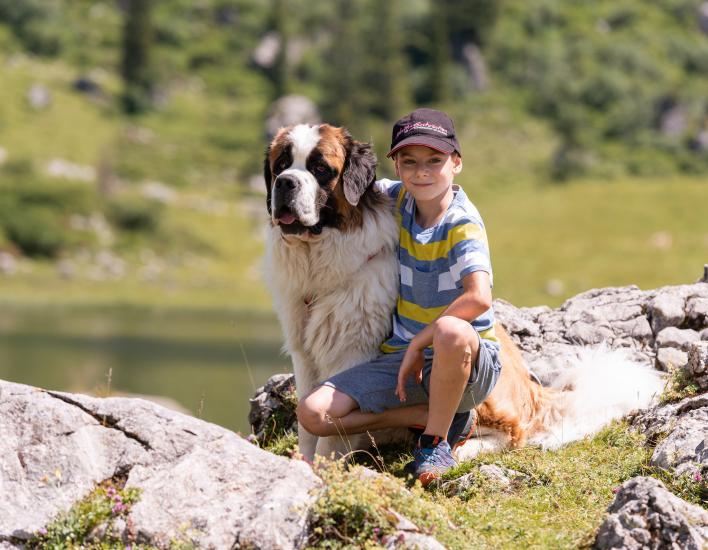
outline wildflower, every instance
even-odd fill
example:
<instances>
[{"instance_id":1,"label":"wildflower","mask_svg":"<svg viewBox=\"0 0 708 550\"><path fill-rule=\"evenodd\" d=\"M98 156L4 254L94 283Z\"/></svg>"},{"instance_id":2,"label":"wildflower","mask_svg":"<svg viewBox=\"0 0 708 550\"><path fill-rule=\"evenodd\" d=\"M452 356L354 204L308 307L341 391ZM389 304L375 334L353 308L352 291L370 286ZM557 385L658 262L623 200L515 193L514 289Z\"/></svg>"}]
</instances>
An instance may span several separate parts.
<instances>
[{"instance_id":1,"label":"wildflower","mask_svg":"<svg viewBox=\"0 0 708 550\"><path fill-rule=\"evenodd\" d=\"M112 511L113 514L116 515L120 514L122 512L126 509L125 505L121 503L118 503L113 506Z\"/></svg>"},{"instance_id":2,"label":"wildflower","mask_svg":"<svg viewBox=\"0 0 708 550\"><path fill-rule=\"evenodd\" d=\"M700 483L702 480L702 476L700 471L698 470L696 470L693 475L693 481L697 483Z\"/></svg>"},{"instance_id":3,"label":"wildflower","mask_svg":"<svg viewBox=\"0 0 708 550\"><path fill-rule=\"evenodd\" d=\"M41 536L43 536L47 535L47 530L44 528L40 528L39 531L38 531Z\"/></svg>"},{"instance_id":4,"label":"wildflower","mask_svg":"<svg viewBox=\"0 0 708 550\"><path fill-rule=\"evenodd\" d=\"M617 494L619 492L620 488L621 487L616 487L612 488L612 494Z\"/></svg>"}]
</instances>

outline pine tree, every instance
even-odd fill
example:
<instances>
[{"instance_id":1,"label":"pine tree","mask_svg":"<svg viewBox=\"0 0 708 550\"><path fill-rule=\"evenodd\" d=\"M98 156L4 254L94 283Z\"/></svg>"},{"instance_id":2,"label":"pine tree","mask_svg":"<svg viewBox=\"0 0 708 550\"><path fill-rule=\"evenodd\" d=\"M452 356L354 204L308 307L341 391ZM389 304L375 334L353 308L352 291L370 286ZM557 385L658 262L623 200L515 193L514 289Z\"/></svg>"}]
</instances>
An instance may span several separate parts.
<instances>
[{"instance_id":1,"label":"pine tree","mask_svg":"<svg viewBox=\"0 0 708 550\"><path fill-rule=\"evenodd\" d=\"M153 38L150 14L152 0L125 0L125 17L123 29L123 53L121 71L124 82L124 91L123 102L125 110L130 113L140 112L148 108L150 104L150 97L154 83L154 77L150 62L150 54Z\"/></svg>"},{"instance_id":2,"label":"pine tree","mask_svg":"<svg viewBox=\"0 0 708 550\"><path fill-rule=\"evenodd\" d=\"M431 24L431 33L428 90L427 100L433 103L445 102L450 96L449 72L450 58L450 49L447 23L448 19L445 3L432 3L429 17Z\"/></svg>"},{"instance_id":3,"label":"pine tree","mask_svg":"<svg viewBox=\"0 0 708 550\"><path fill-rule=\"evenodd\" d=\"M287 57L289 37L289 26L287 20L291 15L288 10L288 0L273 0L272 15L272 26L274 31L278 34L280 45L278 53L272 71L272 78L274 86L274 95L276 99L288 93L290 88L290 69Z\"/></svg>"}]
</instances>

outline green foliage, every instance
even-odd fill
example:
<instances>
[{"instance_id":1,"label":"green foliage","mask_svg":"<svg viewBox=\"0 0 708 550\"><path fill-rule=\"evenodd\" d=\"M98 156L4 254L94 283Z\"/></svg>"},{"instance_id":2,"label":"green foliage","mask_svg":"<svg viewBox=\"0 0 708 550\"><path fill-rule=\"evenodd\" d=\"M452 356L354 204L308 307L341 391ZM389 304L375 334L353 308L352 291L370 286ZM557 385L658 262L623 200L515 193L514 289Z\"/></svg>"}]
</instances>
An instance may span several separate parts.
<instances>
[{"instance_id":1,"label":"green foliage","mask_svg":"<svg viewBox=\"0 0 708 550\"><path fill-rule=\"evenodd\" d=\"M164 209L163 205L156 201L142 197L133 195L123 195L109 199L107 203L107 217L118 227L123 230L133 232L154 232L158 229Z\"/></svg>"},{"instance_id":2,"label":"green foliage","mask_svg":"<svg viewBox=\"0 0 708 550\"><path fill-rule=\"evenodd\" d=\"M660 398L661 404L680 401L685 398L694 396L698 394L699 390L697 385L685 368L673 367L669 371L669 378L666 386Z\"/></svg>"},{"instance_id":3,"label":"green foliage","mask_svg":"<svg viewBox=\"0 0 708 550\"><path fill-rule=\"evenodd\" d=\"M498 28L489 48L493 69L510 84L525 89L531 111L549 120L563 140L562 149L556 157L555 175L560 178L607 171L609 164L644 173L707 170L708 156L693 149L692 140L706 124L708 110L702 90L708 85L705 42L694 22L686 20L692 6L694 19L699 2L670 2L648 5L627 1L621 2L571 3L554 0L540 0L533 2L509 1L507 15L500 18ZM670 115L677 119L673 128L664 128ZM615 144L621 144L621 157L612 153Z\"/></svg>"},{"instance_id":4,"label":"green foliage","mask_svg":"<svg viewBox=\"0 0 708 550\"><path fill-rule=\"evenodd\" d=\"M28 541L26 547L30 549L57 550L72 548L83 548L87 550L104 550L110 548L120 548L124 546L121 540L113 535L111 529L116 519L127 517L131 507L139 500L140 492L137 488L124 488L122 483L116 483L109 481L102 484L69 510L55 518L48 526L37 533ZM92 532L99 526L105 527L103 536L89 536L97 534ZM137 549L147 549L145 545L132 546Z\"/></svg>"},{"instance_id":5,"label":"green foliage","mask_svg":"<svg viewBox=\"0 0 708 550\"><path fill-rule=\"evenodd\" d=\"M89 212L93 201L92 191L85 184L53 182L40 179L32 175L29 166L22 163L15 163L8 172L12 176L7 183L0 183L0 228L8 240L28 256L55 257L62 249L68 245L72 237L71 232L66 226L70 214L85 214Z\"/></svg>"},{"instance_id":6,"label":"green foliage","mask_svg":"<svg viewBox=\"0 0 708 550\"><path fill-rule=\"evenodd\" d=\"M152 48L153 36L151 21L152 0L127 0L123 39L123 54L121 68L122 75L125 83L125 90L123 98L123 104L127 113L137 113L147 110L150 104L150 94L154 84L154 77L151 65L150 53Z\"/></svg>"}]
</instances>

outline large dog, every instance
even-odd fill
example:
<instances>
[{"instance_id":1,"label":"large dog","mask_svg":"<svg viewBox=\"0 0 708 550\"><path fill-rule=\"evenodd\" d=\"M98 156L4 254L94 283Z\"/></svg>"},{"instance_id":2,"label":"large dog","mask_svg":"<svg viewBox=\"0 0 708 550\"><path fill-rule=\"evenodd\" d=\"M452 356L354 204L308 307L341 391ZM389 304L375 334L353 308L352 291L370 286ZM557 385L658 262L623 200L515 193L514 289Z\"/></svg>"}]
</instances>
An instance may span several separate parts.
<instances>
[{"instance_id":1,"label":"large dog","mask_svg":"<svg viewBox=\"0 0 708 550\"><path fill-rule=\"evenodd\" d=\"M264 171L269 219L267 237L265 271L285 337L285 347L293 362L298 398L307 395L315 384L343 370L375 357L389 331L398 288L398 265L396 255L398 229L390 201L375 188L376 159L369 144L354 141L345 130L324 124L319 126L299 125L282 129L267 148ZM477 436L457 449L457 459L469 459L484 450L521 447L529 441L550 448L595 431L608 421L647 404L662 386L658 375L606 350L595 351L582 355L574 368L567 369L550 389L531 380L519 350L500 325L495 329L501 340L501 375L491 395L477 408L479 424ZM318 438L299 428L299 450L306 458L368 446L368 439L357 436ZM608 393L607 386L612 384L616 391Z\"/></svg>"}]
</instances>

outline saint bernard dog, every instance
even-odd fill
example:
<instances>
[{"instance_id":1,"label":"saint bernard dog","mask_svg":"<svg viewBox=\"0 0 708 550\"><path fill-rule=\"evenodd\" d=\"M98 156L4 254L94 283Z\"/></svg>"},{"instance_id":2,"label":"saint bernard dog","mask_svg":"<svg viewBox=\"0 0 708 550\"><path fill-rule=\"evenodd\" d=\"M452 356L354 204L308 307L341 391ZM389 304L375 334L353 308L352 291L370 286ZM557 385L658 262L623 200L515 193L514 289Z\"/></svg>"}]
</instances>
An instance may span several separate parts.
<instances>
[{"instance_id":1,"label":"saint bernard dog","mask_svg":"<svg viewBox=\"0 0 708 550\"><path fill-rule=\"evenodd\" d=\"M316 126L302 124L281 129L268 146L264 166L269 222L266 241L265 275L284 334L285 348L292 359L298 398L304 397L322 380L378 355L380 345L389 333L398 290L398 267L396 251L399 233L390 200L374 186L377 162L369 144L355 141L346 130L325 124ZM478 418L477 435L455 450L457 460L470 459L480 452L522 447L529 442L549 449L598 431L604 424L637 408L647 406L663 385L657 373L628 361L622 355L606 349L582 350L574 366L566 369L548 388L531 379L519 349L499 324L495 329L501 340L501 375L491 395L477 408ZM299 428L299 450L309 460L316 454L329 455L369 447L370 441L366 435L319 438ZM392 430L386 436L403 437L406 430Z\"/></svg>"}]
</instances>

